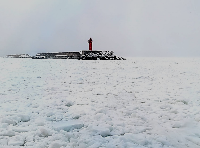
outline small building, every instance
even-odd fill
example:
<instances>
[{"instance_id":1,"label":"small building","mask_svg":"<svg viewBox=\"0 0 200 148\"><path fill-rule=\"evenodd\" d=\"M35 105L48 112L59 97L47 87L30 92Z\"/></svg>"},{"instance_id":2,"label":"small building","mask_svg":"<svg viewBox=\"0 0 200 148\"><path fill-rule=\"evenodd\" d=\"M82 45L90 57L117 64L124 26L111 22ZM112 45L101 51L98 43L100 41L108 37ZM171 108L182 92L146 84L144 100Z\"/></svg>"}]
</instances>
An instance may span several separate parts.
<instances>
[{"instance_id":1,"label":"small building","mask_svg":"<svg viewBox=\"0 0 200 148\"><path fill-rule=\"evenodd\" d=\"M28 54L14 54L12 55L8 55L5 57L10 58L30 58L32 57Z\"/></svg>"}]
</instances>

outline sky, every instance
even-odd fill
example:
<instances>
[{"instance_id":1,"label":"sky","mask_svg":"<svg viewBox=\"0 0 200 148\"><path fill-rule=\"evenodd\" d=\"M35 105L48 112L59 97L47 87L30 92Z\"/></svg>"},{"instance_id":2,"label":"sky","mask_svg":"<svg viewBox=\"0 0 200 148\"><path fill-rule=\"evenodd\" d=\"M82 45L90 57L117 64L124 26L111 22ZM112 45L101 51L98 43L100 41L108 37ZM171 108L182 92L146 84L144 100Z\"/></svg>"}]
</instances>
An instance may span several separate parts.
<instances>
[{"instance_id":1,"label":"sky","mask_svg":"<svg viewBox=\"0 0 200 148\"><path fill-rule=\"evenodd\" d=\"M32 56L39 52L75 51L88 50L88 44L87 42L90 37L93 39L93 50L113 50L117 56L132 57L200 57L200 0L72 0L0 0L0 56L4 56L10 54L17 54L26 53Z\"/></svg>"}]
</instances>

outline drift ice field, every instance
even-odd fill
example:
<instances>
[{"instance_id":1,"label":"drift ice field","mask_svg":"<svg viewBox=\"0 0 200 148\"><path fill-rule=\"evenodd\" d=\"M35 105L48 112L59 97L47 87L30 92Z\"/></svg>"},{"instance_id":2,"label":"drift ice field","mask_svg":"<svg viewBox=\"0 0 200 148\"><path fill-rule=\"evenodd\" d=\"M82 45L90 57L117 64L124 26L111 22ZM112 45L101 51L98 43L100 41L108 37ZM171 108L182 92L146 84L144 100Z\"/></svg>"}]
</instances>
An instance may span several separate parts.
<instances>
[{"instance_id":1,"label":"drift ice field","mask_svg":"<svg viewBox=\"0 0 200 148\"><path fill-rule=\"evenodd\" d=\"M32 148L134 148L200 148L200 58L130 58L124 61L92 61L70 60L54 60L50 59L42 60L0 58L0 144L0 148L19 148L23 147Z\"/></svg>"}]
</instances>

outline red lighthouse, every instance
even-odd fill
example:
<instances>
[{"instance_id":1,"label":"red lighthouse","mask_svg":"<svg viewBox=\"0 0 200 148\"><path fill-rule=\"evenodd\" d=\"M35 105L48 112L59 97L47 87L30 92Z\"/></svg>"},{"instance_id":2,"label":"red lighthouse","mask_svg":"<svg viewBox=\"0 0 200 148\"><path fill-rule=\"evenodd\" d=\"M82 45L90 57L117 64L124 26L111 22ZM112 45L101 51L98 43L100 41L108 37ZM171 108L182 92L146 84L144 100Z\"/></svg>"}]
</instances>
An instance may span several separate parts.
<instances>
[{"instance_id":1,"label":"red lighthouse","mask_svg":"<svg viewBox=\"0 0 200 148\"><path fill-rule=\"evenodd\" d=\"M91 37L88 41L89 45L89 50L92 51L92 42L93 42Z\"/></svg>"}]
</instances>

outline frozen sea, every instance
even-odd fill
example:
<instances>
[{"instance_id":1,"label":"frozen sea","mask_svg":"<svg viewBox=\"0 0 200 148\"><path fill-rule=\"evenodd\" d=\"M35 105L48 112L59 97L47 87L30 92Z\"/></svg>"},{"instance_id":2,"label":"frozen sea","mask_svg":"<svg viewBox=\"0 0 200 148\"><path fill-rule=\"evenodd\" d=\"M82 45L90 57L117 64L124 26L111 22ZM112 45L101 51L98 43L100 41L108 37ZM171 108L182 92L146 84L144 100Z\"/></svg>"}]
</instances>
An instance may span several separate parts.
<instances>
[{"instance_id":1,"label":"frozen sea","mask_svg":"<svg viewBox=\"0 0 200 148\"><path fill-rule=\"evenodd\" d=\"M57 60L47 59L41 60L0 58L0 148L19 148L23 147L30 148L169 148L200 148L200 58L130 58L124 61L93 61L71 60Z\"/></svg>"}]
</instances>

